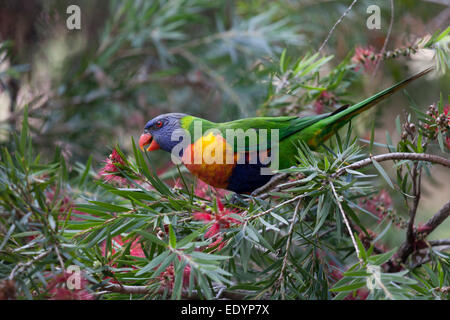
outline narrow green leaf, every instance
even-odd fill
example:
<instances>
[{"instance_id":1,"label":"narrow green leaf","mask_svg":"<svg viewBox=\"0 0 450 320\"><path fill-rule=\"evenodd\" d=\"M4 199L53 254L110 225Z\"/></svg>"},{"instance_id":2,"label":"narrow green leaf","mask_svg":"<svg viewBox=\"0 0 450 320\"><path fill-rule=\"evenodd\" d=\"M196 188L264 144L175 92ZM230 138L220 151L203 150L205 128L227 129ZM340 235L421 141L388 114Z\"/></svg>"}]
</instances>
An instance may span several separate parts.
<instances>
[{"instance_id":1,"label":"narrow green leaf","mask_svg":"<svg viewBox=\"0 0 450 320\"><path fill-rule=\"evenodd\" d=\"M156 244L157 245L164 246L162 247L167 247L167 244L158 238L154 235L145 231L141 230L138 230L135 232L139 234L148 240Z\"/></svg>"},{"instance_id":2,"label":"narrow green leaf","mask_svg":"<svg viewBox=\"0 0 450 320\"><path fill-rule=\"evenodd\" d=\"M171 223L170 225L169 223L169 241L170 245L172 248L176 248L176 236Z\"/></svg>"},{"instance_id":3,"label":"narrow green leaf","mask_svg":"<svg viewBox=\"0 0 450 320\"><path fill-rule=\"evenodd\" d=\"M372 162L374 166L385 180L389 185L393 190L394 188L394 186L391 180L388 175L382 167L377 161L372 158Z\"/></svg>"},{"instance_id":4,"label":"narrow green leaf","mask_svg":"<svg viewBox=\"0 0 450 320\"><path fill-rule=\"evenodd\" d=\"M372 122L371 128L371 132L369 148L369 154L372 154L373 150L373 146L375 133L374 134L375 128L375 119L373 119Z\"/></svg>"},{"instance_id":5,"label":"narrow green leaf","mask_svg":"<svg viewBox=\"0 0 450 320\"><path fill-rule=\"evenodd\" d=\"M158 256L154 258L145 266L139 270L136 274L136 276L138 276L148 272L152 270L162 262L170 253L170 251L164 251L163 253Z\"/></svg>"}]
</instances>

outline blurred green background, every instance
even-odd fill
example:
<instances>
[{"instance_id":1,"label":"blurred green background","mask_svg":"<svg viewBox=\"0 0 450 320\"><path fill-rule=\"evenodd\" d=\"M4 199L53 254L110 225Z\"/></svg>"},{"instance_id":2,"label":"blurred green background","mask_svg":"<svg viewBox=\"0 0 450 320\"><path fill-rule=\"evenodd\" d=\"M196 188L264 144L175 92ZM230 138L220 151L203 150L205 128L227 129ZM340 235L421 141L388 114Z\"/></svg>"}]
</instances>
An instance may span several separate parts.
<instances>
[{"instance_id":1,"label":"blurred green background","mask_svg":"<svg viewBox=\"0 0 450 320\"><path fill-rule=\"evenodd\" d=\"M113 146L118 143L126 152L131 150L131 137L138 138L146 122L158 114L169 112L184 112L216 121L223 121L258 115L298 114L314 111L313 102L302 104L295 97L284 101L283 107L267 99L272 76L278 68L280 54L286 47L290 56L297 58L316 52L335 23L352 2L323 0L294 1L290 0L272 1L255 0L227 1L190 0L130 1L0 0L0 139L2 144L8 144L8 131L19 130L23 107L28 104L34 145L44 157L51 157L55 148L60 147L69 163L84 162L92 154L94 158L94 167L99 168ZM370 47L378 53L383 46L391 19L390 1L358 1L332 34L322 53L334 56L330 67L353 55L355 46ZM387 50L408 46L417 39L447 28L450 20L449 1L429 1L397 0L395 4L394 22ZM365 73L356 81L348 84L339 100L356 102L430 65L430 53L424 50L416 55L383 61L376 75ZM399 138L395 130L395 117L408 109L410 103L405 95L399 94L359 119L355 124L362 138L368 138L371 119L376 118L376 141L385 142L385 130L389 131L395 143ZM423 221L440 207L450 194L448 170L434 168L435 180L426 180L419 221ZM449 93L450 75L444 77L430 76L411 85L407 89L417 104L424 110L442 94L446 97ZM366 27L367 7L373 3L381 7L381 30L370 30ZM67 30L67 6L74 4L81 8L81 30ZM157 153L151 156L159 168L167 168L170 155ZM433 239L449 233L450 223L446 222L433 235ZM381 147L376 152L385 152Z\"/></svg>"}]
</instances>

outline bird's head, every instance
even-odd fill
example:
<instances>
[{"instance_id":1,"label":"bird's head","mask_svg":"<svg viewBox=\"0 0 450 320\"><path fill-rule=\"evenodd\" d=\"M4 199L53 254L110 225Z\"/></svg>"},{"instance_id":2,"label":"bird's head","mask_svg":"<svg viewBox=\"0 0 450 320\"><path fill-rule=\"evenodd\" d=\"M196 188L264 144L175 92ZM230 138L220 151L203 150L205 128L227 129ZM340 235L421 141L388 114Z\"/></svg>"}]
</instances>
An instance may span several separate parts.
<instances>
[{"instance_id":1,"label":"bird's head","mask_svg":"<svg viewBox=\"0 0 450 320\"><path fill-rule=\"evenodd\" d=\"M151 151L161 149L166 151L171 152L172 148L180 142L178 141L172 141L171 137L174 131L178 129L182 129L180 121L187 114L177 113L169 113L160 115L147 122L144 128L144 131L139 140L139 145L142 150L146 147L146 151Z\"/></svg>"}]
</instances>

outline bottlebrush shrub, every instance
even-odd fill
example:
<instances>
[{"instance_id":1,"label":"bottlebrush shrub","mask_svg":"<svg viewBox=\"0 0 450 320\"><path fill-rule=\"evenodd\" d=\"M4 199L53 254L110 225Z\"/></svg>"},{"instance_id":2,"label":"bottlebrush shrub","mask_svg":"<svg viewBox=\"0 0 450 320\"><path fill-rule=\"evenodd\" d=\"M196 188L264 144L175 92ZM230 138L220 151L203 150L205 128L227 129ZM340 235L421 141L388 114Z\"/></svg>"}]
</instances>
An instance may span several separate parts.
<instances>
[{"instance_id":1,"label":"bottlebrush shrub","mask_svg":"<svg viewBox=\"0 0 450 320\"><path fill-rule=\"evenodd\" d=\"M298 144L298 166L282 171L292 178L287 182L279 182L269 193L245 197L246 205L238 206L230 202L230 194L215 190L201 182L194 184L181 168L166 176L170 180L162 181L151 168L152 160L133 145L133 154L127 156L116 146L97 174L92 167L92 159L85 165L68 166L58 150L53 161L44 165L33 152L25 111L21 134L11 147L1 150L0 177L1 186L0 293L2 298L37 299L130 299L162 298L305 299L447 299L450 282L450 257L445 250L446 240L426 240L428 236L445 217L445 206L427 224L417 225L414 219L417 212L422 172L429 172L429 166L445 158L417 161L406 158L394 158L397 180L392 180L374 156L366 165L359 165L377 143L371 137L368 150L353 137L351 123L342 135L338 134L319 153L313 152L304 144ZM386 146L390 154L433 156L424 152L448 152L439 136L448 130L446 107L442 99L427 112L406 116L403 125L397 117L398 129L402 137L395 147L391 142ZM67 284L71 275L70 266L79 266L81 287L73 290ZM385 238L392 232L404 233L404 243L395 247ZM396 206L393 200L398 192L407 205ZM409 216L402 214L407 209Z\"/></svg>"},{"instance_id":2,"label":"bottlebrush shrub","mask_svg":"<svg viewBox=\"0 0 450 320\"><path fill-rule=\"evenodd\" d=\"M261 192L245 197L238 206L227 191L213 189L201 182L194 181L179 167L157 175L148 154L140 151L132 140L132 152L125 154L117 145L95 171L92 156L85 165L68 163L57 148L52 161L44 163L33 148L28 125L28 112L25 108L20 135L11 135L10 144L1 150L0 172L0 297L7 299L106 299L189 298L220 299L399 299L414 298L433 299L448 298L450 265L447 239L428 241L427 236L450 215L449 201L425 224L416 224L423 180L431 174L430 167L437 164L450 167L450 161L439 155L449 152L449 110L442 97L424 113L415 105L414 112L396 120L398 133L401 138L395 146L387 132L387 145L374 142L373 127L370 141L358 140L354 135L351 123L316 152L298 142L298 166L285 170ZM280 71L273 74L266 102L260 113L297 113L296 106L309 104L318 114L343 105L347 87L358 77L356 69L367 69L367 52L358 48L352 63L350 56L326 75L319 78L319 70L333 57L306 56L291 64L285 50L280 59ZM423 47L434 45L447 36L449 29L429 40ZM379 162L394 161L394 180ZM79 276L80 288L73 292L67 283ZM403 242L399 244L389 240L390 235L401 233ZM373 146L387 148L386 154L373 155ZM374 53L377 62L389 56ZM279 177L290 178L286 183ZM80 270L73 274L74 266Z\"/></svg>"}]
</instances>

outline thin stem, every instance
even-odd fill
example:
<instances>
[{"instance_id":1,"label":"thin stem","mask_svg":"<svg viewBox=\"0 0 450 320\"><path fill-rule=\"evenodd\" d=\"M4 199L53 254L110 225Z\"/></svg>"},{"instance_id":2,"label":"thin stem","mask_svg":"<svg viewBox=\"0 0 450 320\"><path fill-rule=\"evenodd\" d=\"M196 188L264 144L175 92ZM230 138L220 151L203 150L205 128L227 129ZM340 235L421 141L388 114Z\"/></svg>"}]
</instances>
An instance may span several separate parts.
<instances>
[{"instance_id":1,"label":"thin stem","mask_svg":"<svg viewBox=\"0 0 450 320\"><path fill-rule=\"evenodd\" d=\"M135 286L123 285L108 283L103 286L104 293L111 292L126 294L143 294L158 293L162 294L167 288L161 287L157 289L151 288L147 286ZM222 299L223 298L237 300L241 300L245 298L249 294L240 292L232 291L227 291L223 290L221 294ZM189 291L183 288L181 296L186 299L199 299L201 298L196 291Z\"/></svg>"},{"instance_id":2,"label":"thin stem","mask_svg":"<svg viewBox=\"0 0 450 320\"><path fill-rule=\"evenodd\" d=\"M381 162L391 160L407 160L424 161L443 165L450 168L450 160L444 158L439 156L429 154L409 153L399 152L394 153L389 153L370 157L363 160L358 161L352 164L342 168L335 172L331 177L334 178L343 174L348 170L352 170L359 169L372 164L372 159L378 162Z\"/></svg>"},{"instance_id":3,"label":"thin stem","mask_svg":"<svg viewBox=\"0 0 450 320\"><path fill-rule=\"evenodd\" d=\"M335 198L339 209L341 213L352 241L357 255L358 259L361 264L363 264L363 260L361 258L360 252L358 247L348 220L342 207L340 198L339 197L335 189L334 185L332 181L329 181L329 183L333 192Z\"/></svg>"},{"instance_id":4,"label":"thin stem","mask_svg":"<svg viewBox=\"0 0 450 320\"><path fill-rule=\"evenodd\" d=\"M373 76L375 76L377 72L381 59L386 49L388 41L389 41L392 30L392 29L394 22L394 0L390 0L391 10L390 24L388 30L382 49L379 55L380 57L377 61L376 65L373 72Z\"/></svg>"},{"instance_id":5,"label":"thin stem","mask_svg":"<svg viewBox=\"0 0 450 320\"><path fill-rule=\"evenodd\" d=\"M288 258L292 241L292 236L298 213L301 202L301 198L297 203L292 220L288 233L288 237L286 247L286 252L284 257L282 266L278 280L279 285L278 286L282 288L284 287L284 276L287 265ZM285 299L285 290L283 290L282 293L282 299Z\"/></svg>"},{"instance_id":6,"label":"thin stem","mask_svg":"<svg viewBox=\"0 0 450 320\"><path fill-rule=\"evenodd\" d=\"M301 194L289 200L283 202L265 211L250 217L246 219L247 222L256 219L273 211L285 205L296 201L301 199L306 196L303 194Z\"/></svg>"},{"instance_id":7,"label":"thin stem","mask_svg":"<svg viewBox=\"0 0 450 320\"><path fill-rule=\"evenodd\" d=\"M328 34L326 38L321 45L318 50L320 52L326 44L330 38L332 34L336 28L343 20L347 14L351 11L352 7L356 4L357 0L354 0L351 4L336 22L331 29Z\"/></svg>"}]
</instances>

